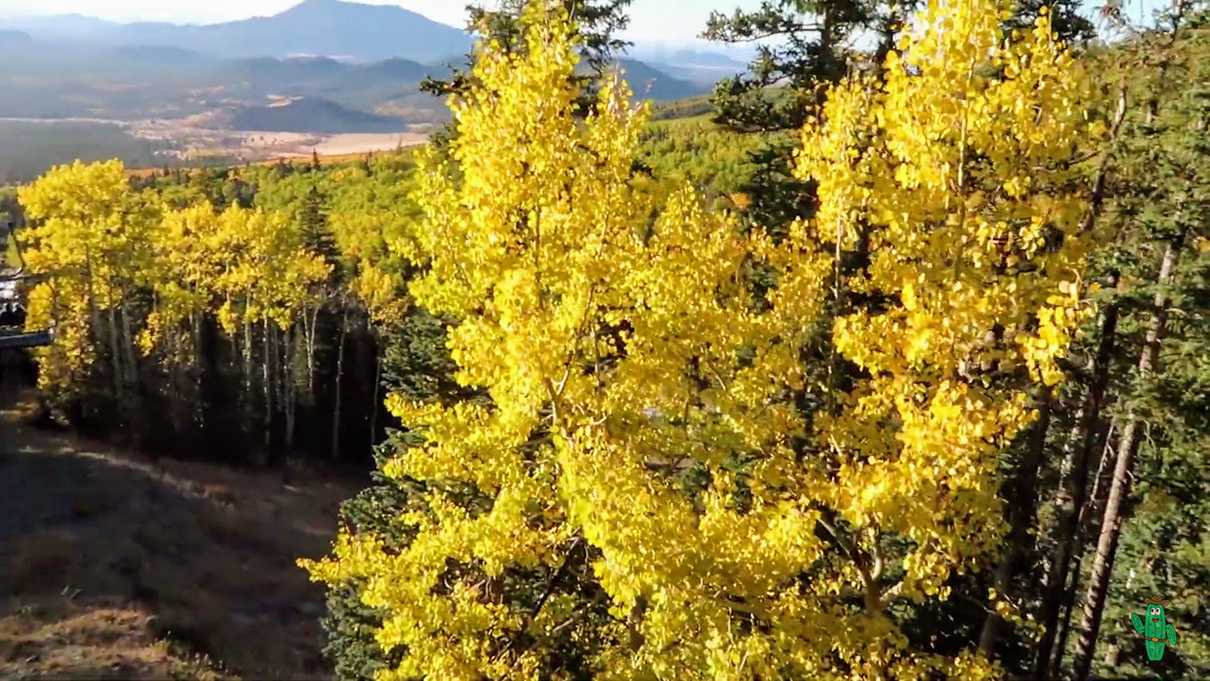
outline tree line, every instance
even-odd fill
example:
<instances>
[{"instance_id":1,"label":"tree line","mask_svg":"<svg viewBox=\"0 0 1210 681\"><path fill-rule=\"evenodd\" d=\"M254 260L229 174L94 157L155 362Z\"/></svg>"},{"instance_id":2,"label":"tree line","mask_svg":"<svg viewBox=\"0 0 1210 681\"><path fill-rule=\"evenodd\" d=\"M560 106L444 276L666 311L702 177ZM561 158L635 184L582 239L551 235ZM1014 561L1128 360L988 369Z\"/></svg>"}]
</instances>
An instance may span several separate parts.
<instances>
[{"instance_id":1,"label":"tree line","mask_svg":"<svg viewBox=\"0 0 1210 681\"><path fill-rule=\"evenodd\" d=\"M36 352L39 389L49 407L74 424L101 434L121 433L150 448L257 464L304 456L363 461L386 424L381 411L382 335L408 323L409 313L401 282L407 265L390 248L415 209L407 193L414 165L405 151L335 168L289 163L218 170L181 170L132 175L117 161L56 167L17 194L27 228L19 232L31 270L44 276L29 291L27 327L54 329L56 344Z\"/></svg>"}]
</instances>

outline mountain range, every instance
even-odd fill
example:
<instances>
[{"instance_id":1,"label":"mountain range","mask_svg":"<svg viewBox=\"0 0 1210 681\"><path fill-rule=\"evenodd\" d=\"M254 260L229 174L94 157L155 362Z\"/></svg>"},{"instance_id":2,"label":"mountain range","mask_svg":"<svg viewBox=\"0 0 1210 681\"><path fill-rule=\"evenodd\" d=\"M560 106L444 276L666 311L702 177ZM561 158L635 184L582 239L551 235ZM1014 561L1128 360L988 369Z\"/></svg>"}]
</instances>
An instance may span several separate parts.
<instances>
[{"instance_id":1,"label":"mountain range","mask_svg":"<svg viewBox=\"0 0 1210 681\"><path fill-rule=\"evenodd\" d=\"M19 32L38 41L96 47L167 46L224 58L322 56L345 60L369 62L400 58L427 64L456 60L469 53L474 37L463 30L430 19L398 6L364 4L342 0L306 0L277 15L206 25L186 25L156 22L118 23L77 14L33 17L0 21L0 42L5 39L4 32ZM679 70L691 76L704 77L710 71L740 71L745 65L726 55L709 51L636 46L632 58L644 60L660 71Z\"/></svg>"},{"instance_id":2,"label":"mountain range","mask_svg":"<svg viewBox=\"0 0 1210 681\"><path fill-rule=\"evenodd\" d=\"M300 4L277 15L209 25L183 25L147 22L123 24L75 15L9 21L8 27L48 41L70 40L77 43L98 46L151 45L170 46L225 57L320 55L369 61L400 57L424 63L467 53L473 40L465 31L433 21L401 7L359 4L337 0L306 0Z\"/></svg>"},{"instance_id":3,"label":"mountain range","mask_svg":"<svg viewBox=\"0 0 1210 681\"><path fill-rule=\"evenodd\" d=\"M32 43L32 37L28 34L20 31L12 30L0 30L0 47L4 47L25 46Z\"/></svg>"},{"instance_id":4,"label":"mountain range","mask_svg":"<svg viewBox=\"0 0 1210 681\"><path fill-rule=\"evenodd\" d=\"M277 15L203 26L145 22L124 24L81 15L69 15L0 20L0 183L32 178L51 164L77 158L121 157L134 164L189 163L192 158L258 159L305 151L325 138L344 133L367 133L345 144L378 144L370 138L389 137L391 146L401 143L403 133L416 140L449 118L444 101L419 90L426 76L447 77L454 65L465 65L475 36L399 7L330 0L307 0ZM682 99L707 93L719 78L744 70L744 65L718 53L636 46L617 63L637 97L656 100Z\"/></svg>"},{"instance_id":5,"label":"mountain range","mask_svg":"<svg viewBox=\"0 0 1210 681\"><path fill-rule=\"evenodd\" d=\"M80 15L38 17L0 22L0 118L96 118L112 120L174 119L222 111L210 121L278 120L285 113L262 111L279 98L307 101L292 110L290 131L305 125L307 111L316 114L315 132L375 132L383 127L382 115L392 117L401 125L439 122L447 115L442 101L419 92L419 83L427 76L447 75L452 64L464 63L473 43L473 35L399 7L330 0L307 0L277 15L203 26L160 23L117 23ZM681 51L663 53L668 65L624 58L618 63L637 96L658 100L676 99L703 93L728 68L741 71L743 66L719 54Z\"/></svg>"}]
</instances>

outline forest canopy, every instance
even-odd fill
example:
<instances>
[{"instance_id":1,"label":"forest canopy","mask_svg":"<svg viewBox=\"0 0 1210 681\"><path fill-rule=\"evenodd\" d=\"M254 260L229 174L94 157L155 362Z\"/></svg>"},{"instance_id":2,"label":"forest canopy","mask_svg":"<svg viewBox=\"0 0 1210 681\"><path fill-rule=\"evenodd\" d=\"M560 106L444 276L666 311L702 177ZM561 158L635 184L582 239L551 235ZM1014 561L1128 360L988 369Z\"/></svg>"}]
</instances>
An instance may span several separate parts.
<instances>
[{"instance_id":1,"label":"forest canopy","mask_svg":"<svg viewBox=\"0 0 1210 681\"><path fill-rule=\"evenodd\" d=\"M55 344L35 352L44 402L73 424L133 434L143 444L248 465L319 459L374 469L374 484L344 505L330 557L299 564L328 589L328 651L340 679L794 679L1052 678L1155 673L1192 680L1210 674L1207 458L1210 438L1210 11L1204 2L1177 2L1148 29L1118 23L1120 40L1100 43L1068 5L981 0L921 3L913 16L869 2L766 2L756 14L715 15L708 31L726 40L818 13L841 37L873 26L886 39L869 53L798 39L760 55L749 78L721 84L705 115L699 100L653 114L615 75L580 63L623 46L610 38L627 3L532 0L479 16L493 28L475 49L470 70L443 84L454 123L423 148L333 165L312 162L132 174L119 161L58 166L7 200L22 229L29 267L44 277L29 289L29 329L54 328ZM1131 617L1159 599L1179 637L1157 639ZM759 81L793 67L796 78Z\"/></svg>"}]
</instances>

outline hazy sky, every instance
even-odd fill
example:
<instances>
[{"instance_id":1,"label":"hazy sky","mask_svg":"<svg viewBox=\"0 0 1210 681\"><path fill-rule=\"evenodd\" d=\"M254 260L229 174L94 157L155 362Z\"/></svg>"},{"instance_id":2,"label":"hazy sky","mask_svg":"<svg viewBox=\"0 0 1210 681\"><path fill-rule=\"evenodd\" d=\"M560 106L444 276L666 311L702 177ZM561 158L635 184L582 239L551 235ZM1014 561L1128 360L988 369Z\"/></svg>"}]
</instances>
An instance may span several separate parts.
<instances>
[{"instance_id":1,"label":"hazy sky","mask_svg":"<svg viewBox=\"0 0 1210 681\"><path fill-rule=\"evenodd\" d=\"M0 0L0 17L76 13L119 21L162 21L208 23L275 14L297 4L301 0ZM659 43L683 44L693 41L702 29L711 9L729 11L738 6L751 8L759 5L759 0L633 0L630 12L633 21L626 37L641 40L646 44ZM466 0L358 0L368 4L390 4L402 6L439 21L462 27ZM1143 7L1148 14L1152 8L1165 4L1167 0L1124 0L1127 13L1136 18ZM1084 0L1087 7L1104 5L1104 0Z\"/></svg>"},{"instance_id":2,"label":"hazy sky","mask_svg":"<svg viewBox=\"0 0 1210 681\"><path fill-rule=\"evenodd\" d=\"M160 21L210 23L250 17L272 15L297 4L301 0L0 0L0 17L75 13L119 21ZM630 12L632 20L628 37L657 42L682 43L692 41L702 29L711 10L717 9L729 11L738 6L751 8L759 5L759 0L634 0ZM420 13L430 18L459 27L463 26L465 0L357 0L366 4L397 5Z\"/></svg>"}]
</instances>

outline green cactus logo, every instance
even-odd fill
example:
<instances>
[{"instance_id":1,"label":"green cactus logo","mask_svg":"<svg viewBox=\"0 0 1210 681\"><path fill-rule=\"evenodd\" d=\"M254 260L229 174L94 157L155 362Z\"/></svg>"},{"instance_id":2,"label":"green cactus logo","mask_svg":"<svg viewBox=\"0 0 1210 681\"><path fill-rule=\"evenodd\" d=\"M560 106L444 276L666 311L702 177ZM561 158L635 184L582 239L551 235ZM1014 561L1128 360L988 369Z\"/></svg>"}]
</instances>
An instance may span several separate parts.
<instances>
[{"instance_id":1,"label":"green cactus logo","mask_svg":"<svg viewBox=\"0 0 1210 681\"><path fill-rule=\"evenodd\" d=\"M1163 605L1151 603L1147 605L1145 615L1131 613L1131 620L1134 630L1144 636L1147 655L1150 662L1157 662L1161 661L1168 645L1176 646L1178 639L1176 631L1172 624L1167 622Z\"/></svg>"}]
</instances>

